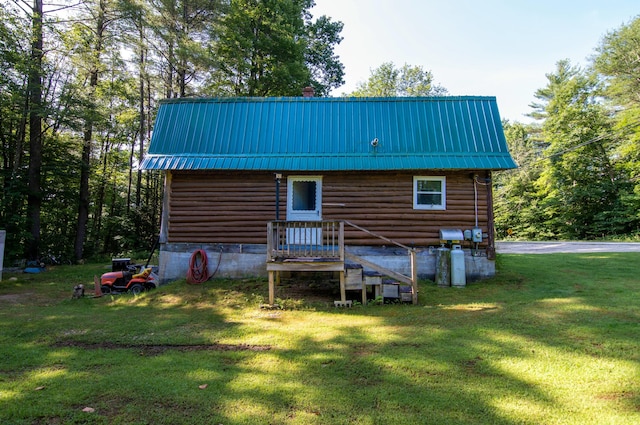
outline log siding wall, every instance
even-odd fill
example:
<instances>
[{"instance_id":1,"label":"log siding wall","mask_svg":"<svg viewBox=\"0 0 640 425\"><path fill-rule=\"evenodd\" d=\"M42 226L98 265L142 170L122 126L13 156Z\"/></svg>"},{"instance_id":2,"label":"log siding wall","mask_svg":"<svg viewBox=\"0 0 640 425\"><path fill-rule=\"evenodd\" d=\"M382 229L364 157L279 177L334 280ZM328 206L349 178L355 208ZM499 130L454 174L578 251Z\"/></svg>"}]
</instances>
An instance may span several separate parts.
<instances>
[{"instance_id":1,"label":"log siding wall","mask_svg":"<svg viewBox=\"0 0 640 425\"><path fill-rule=\"evenodd\" d=\"M458 172L374 173L351 172L347 173L311 173L323 176L323 220L346 220L406 245L421 246L438 245L440 228L470 229L475 225L474 185L470 170ZM274 173L218 172L173 172L170 185L168 224L168 242L176 243L266 244L266 221L275 220L275 201L276 185ZM413 175L446 176L446 211L413 210ZM386 243L346 225L344 242L348 245L382 245ZM487 187L478 183L478 225L487 233ZM280 186L280 219L286 218L287 174L284 174ZM483 171L476 173L482 178L486 175ZM293 176L302 174L288 173Z\"/></svg>"}]
</instances>

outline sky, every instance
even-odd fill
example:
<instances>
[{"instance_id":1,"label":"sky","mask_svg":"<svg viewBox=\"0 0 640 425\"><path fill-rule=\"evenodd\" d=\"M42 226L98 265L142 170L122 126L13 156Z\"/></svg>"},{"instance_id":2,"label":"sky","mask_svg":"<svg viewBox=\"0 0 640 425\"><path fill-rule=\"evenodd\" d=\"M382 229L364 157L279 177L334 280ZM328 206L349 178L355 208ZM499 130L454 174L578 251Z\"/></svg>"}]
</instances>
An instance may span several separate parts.
<instances>
[{"instance_id":1,"label":"sky","mask_svg":"<svg viewBox=\"0 0 640 425\"><path fill-rule=\"evenodd\" d=\"M372 70L389 60L399 67L406 63L433 72L434 82L446 88L450 95L467 95L496 96L501 118L527 123L532 121L525 115L532 111L529 105L535 100L534 93L547 85L546 74L554 72L558 61L568 58L574 66L587 67L605 35L627 24L640 15L640 2L636 0L422 0L316 0L316 5L311 11L315 18L322 15L344 23L343 40L335 49L345 67L345 84L331 93L334 97L353 91L358 83L366 81Z\"/></svg>"}]
</instances>

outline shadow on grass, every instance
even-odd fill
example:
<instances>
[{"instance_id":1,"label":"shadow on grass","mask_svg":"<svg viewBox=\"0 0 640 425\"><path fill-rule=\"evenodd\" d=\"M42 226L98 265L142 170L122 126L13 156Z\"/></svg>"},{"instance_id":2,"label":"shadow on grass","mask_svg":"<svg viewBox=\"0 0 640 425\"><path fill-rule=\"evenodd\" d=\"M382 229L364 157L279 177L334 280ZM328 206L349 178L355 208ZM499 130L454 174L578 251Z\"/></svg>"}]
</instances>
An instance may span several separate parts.
<instances>
[{"instance_id":1,"label":"shadow on grass","mask_svg":"<svg viewBox=\"0 0 640 425\"><path fill-rule=\"evenodd\" d=\"M258 308L267 294L264 280L218 281L192 287L181 281L140 297L126 296L71 301L46 280L16 284L13 290L0 287L0 295L50 291L49 301L0 304L0 420L11 423L293 424L391 424L439 423L454 424L635 423L640 417L640 389L634 379L639 375L638 284L633 264L638 254L588 254L553 256L499 256L499 277L458 290L421 284L420 306L400 305L371 306L348 309L325 308L320 300L311 304L291 304L301 310L269 311ZM81 412L86 405L96 409L94 413Z\"/></svg>"}]
</instances>

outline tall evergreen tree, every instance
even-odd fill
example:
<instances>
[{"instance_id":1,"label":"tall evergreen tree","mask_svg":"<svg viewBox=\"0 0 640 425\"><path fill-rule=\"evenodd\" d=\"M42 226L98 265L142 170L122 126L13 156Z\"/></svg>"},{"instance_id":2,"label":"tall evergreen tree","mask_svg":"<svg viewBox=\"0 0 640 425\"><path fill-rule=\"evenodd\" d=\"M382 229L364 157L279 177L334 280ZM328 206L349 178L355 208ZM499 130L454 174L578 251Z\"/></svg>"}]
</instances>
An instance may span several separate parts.
<instances>
[{"instance_id":1,"label":"tall evergreen tree","mask_svg":"<svg viewBox=\"0 0 640 425\"><path fill-rule=\"evenodd\" d=\"M615 154L618 159L617 164L620 171L625 177L625 188L621 201L624 206L624 215L633 219L629 224L630 230L640 234L640 60L640 17L636 17L629 23L607 34L596 49L597 54L594 58L594 69L603 76L606 83L606 91L607 99L613 106L616 128L621 133L621 142L617 148Z\"/></svg>"},{"instance_id":2,"label":"tall evergreen tree","mask_svg":"<svg viewBox=\"0 0 640 425\"><path fill-rule=\"evenodd\" d=\"M110 0L97 0L85 4L92 25L81 25L81 32L84 36L82 50L86 53L83 57L86 61L88 80L86 88L86 111L84 119L82 154L81 163L79 191L78 210L74 246L74 258L78 260L82 259L89 215L90 197L89 190L90 168L92 153L94 126L98 114L96 96L100 75L103 68L102 57L108 48L109 36L108 32L115 20L114 2Z\"/></svg>"},{"instance_id":3,"label":"tall evergreen tree","mask_svg":"<svg viewBox=\"0 0 640 425\"><path fill-rule=\"evenodd\" d=\"M300 96L303 87L313 84L318 94L324 95L342 83L343 67L332 50L341 40L339 33L342 29L342 23L334 23L324 16L313 22L309 10L315 4L310 0L233 0L222 21L219 39L215 45L216 69L210 77L209 93L220 96Z\"/></svg>"},{"instance_id":4,"label":"tall evergreen tree","mask_svg":"<svg viewBox=\"0 0 640 425\"><path fill-rule=\"evenodd\" d=\"M0 153L2 164L0 171L1 189L3 194L0 198L0 228L7 230L6 253L8 259L24 253L24 241L29 233L26 227L26 217L23 199L26 193L26 181L23 171L27 156L25 151L28 147L26 140L28 129L28 111L27 80L30 52L28 27L30 23L14 9L4 4L0 6L0 88Z\"/></svg>"},{"instance_id":5,"label":"tall evergreen tree","mask_svg":"<svg viewBox=\"0 0 640 425\"><path fill-rule=\"evenodd\" d=\"M537 103L534 115L539 118L544 117L543 132L549 147L544 151L547 161L545 169L538 180L538 184L543 192L542 212L552 233L557 237L583 239L615 234L618 230L611 223L609 213L615 210L618 197L617 176L610 157L610 147L613 142L611 134L611 125L606 109L599 101L600 92L598 82L594 77L571 65L568 60L558 62L556 72L547 75L548 85L536 92Z\"/></svg>"},{"instance_id":6,"label":"tall evergreen tree","mask_svg":"<svg viewBox=\"0 0 640 425\"><path fill-rule=\"evenodd\" d=\"M27 259L35 259L39 258L40 238L40 225L42 201L41 176L42 164L43 125L44 109L42 93L43 89L42 83L43 79L43 45L44 41L43 22L43 0L34 0L31 12L31 53L28 76L29 126L29 156L28 177L27 220L30 232L30 237L26 252Z\"/></svg>"},{"instance_id":7,"label":"tall evergreen tree","mask_svg":"<svg viewBox=\"0 0 640 425\"><path fill-rule=\"evenodd\" d=\"M637 117L640 112L640 63L638 59L640 55L640 16L629 23L607 34L596 49L597 54L594 58L595 69L607 78L607 95L615 104L625 107L625 113L630 113Z\"/></svg>"},{"instance_id":8,"label":"tall evergreen tree","mask_svg":"<svg viewBox=\"0 0 640 425\"><path fill-rule=\"evenodd\" d=\"M0 5L0 84L0 137L3 165L1 177L4 196L0 200L0 226L12 232L8 236L14 257L17 249L35 258L42 252L65 253L79 259L88 255L148 248L158 226L162 188L160 174L135 170L147 147L158 98L199 95L299 95L304 86L313 85L321 97L343 83L344 69L333 49L341 40L342 24L326 17L312 18L313 0L92 0L75 4L68 0L59 2L66 14L58 16L49 6L46 20L41 19L44 6L41 0L34 0L34 7Z\"/></svg>"},{"instance_id":9,"label":"tall evergreen tree","mask_svg":"<svg viewBox=\"0 0 640 425\"><path fill-rule=\"evenodd\" d=\"M156 50L161 59L161 73L164 84L164 97L169 98L184 97L198 93L199 87L203 82L208 69L212 65L210 52L212 40L216 37L217 21L223 10L223 0L149 0L149 12L146 18L155 35L154 42Z\"/></svg>"}]
</instances>

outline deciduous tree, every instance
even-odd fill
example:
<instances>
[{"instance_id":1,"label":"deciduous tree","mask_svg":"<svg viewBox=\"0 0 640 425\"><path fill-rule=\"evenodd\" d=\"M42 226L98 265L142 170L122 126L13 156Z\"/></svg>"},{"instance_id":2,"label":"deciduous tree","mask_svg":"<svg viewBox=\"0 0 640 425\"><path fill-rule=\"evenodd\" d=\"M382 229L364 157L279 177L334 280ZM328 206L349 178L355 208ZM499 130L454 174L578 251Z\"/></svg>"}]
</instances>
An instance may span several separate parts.
<instances>
[{"instance_id":1,"label":"deciduous tree","mask_svg":"<svg viewBox=\"0 0 640 425\"><path fill-rule=\"evenodd\" d=\"M341 42L343 38L340 34L343 28L343 23L338 21L333 21L327 16L320 16L317 20L313 21L310 15L306 22L307 44L305 52L305 62L311 74L311 85L315 90L315 94L320 97L329 95L331 90L339 87L344 84L344 67L334 49Z\"/></svg>"},{"instance_id":2,"label":"deciduous tree","mask_svg":"<svg viewBox=\"0 0 640 425\"><path fill-rule=\"evenodd\" d=\"M542 239L552 236L546 227L540 209L541 197L536 183L543 169L541 160L545 146L537 136L541 128L535 124L512 123L504 121L503 126L509 150L519 168L493 173L495 227L498 238L504 238L511 237L530 240Z\"/></svg>"},{"instance_id":3,"label":"deciduous tree","mask_svg":"<svg viewBox=\"0 0 640 425\"><path fill-rule=\"evenodd\" d=\"M447 90L443 87L434 83L431 71L426 71L420 66L412 66L405 63L401 68L397 68L392 62L385 62L372 71L368 80L358 84L356 90L350 94L350 96L361 97L396 97L419 96L439 96L447 94Z\"/></svg>"}]
</instances>

